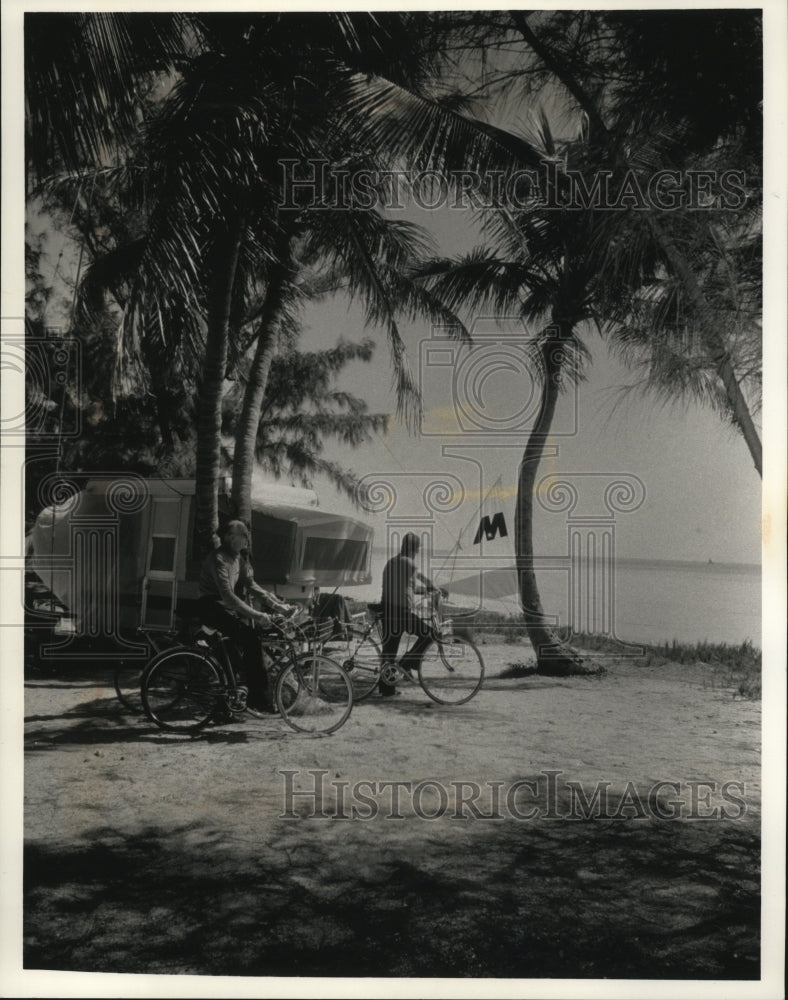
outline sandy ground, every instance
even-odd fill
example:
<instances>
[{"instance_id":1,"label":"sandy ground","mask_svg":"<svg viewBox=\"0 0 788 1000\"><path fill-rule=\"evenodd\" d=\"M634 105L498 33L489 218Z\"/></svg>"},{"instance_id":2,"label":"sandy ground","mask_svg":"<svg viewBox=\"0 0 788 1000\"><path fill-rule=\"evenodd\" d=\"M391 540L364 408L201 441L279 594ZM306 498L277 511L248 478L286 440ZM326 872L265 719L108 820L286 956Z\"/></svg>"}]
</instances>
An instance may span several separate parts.
<instances>
[{"instance_id":1,"label":"sandy ground","mask_svg":"<svg viewBox=\"0 0 788 1000\"><path fill-rule=\"evenodd\" d=\"M760 705L737 698L704 668L614 660L603 677L497 679L501 667L524 657L523 647L484 645L489 680L474 702L453 709L434 705L416 685L395 699L363 701L336 735L315 738L295 734L276 716L211 727L198 738L165 735L119 705L108 672L35 674L26 681L25 792L25 967L30 969L263 976L637 977L659 979L751 979L759 976ZM323 816L314 796L315 770L324 772ZM396 804L390 782L403 782ZM607 801L592 799L605 782Z\"/></svg>"}]
</instances>

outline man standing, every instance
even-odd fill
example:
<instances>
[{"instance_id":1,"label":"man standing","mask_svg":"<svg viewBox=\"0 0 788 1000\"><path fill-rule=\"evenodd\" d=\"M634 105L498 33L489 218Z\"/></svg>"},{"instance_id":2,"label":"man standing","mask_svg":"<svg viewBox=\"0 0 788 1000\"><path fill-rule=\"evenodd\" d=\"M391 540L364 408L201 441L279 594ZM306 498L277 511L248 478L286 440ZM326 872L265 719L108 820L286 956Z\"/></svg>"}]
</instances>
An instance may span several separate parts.
<instances>
[{"instance_id":1,"label":"man standing","mask_svg":"<svg viewBox=\"0 0 788 1000\"><path fill-rule=\"evenodd\" d=\"M409 532L403 537L399 554L389 560L384 569L382 582L383 634L382 657L384 667L395 662L402 633L418 636L413 647L400 661L400 667L409 671L418 671L424 652L437 637L431 621L426 620L418 614L416 595L427 593L447 593L436 586L418 570L415 559L420 547L419 538L413 533ZM397 688L381 679L379 685L380 693L385 696L392 696Z\"/></svg>"},{"instance_id":2,"label":"man standing","mask_svg":"<svg viewBox=\"0 0 788 1000\"><path fill-rule=\"evenodd\" d=\"M198 615L204 624L217 629L232 640L242 652L246 683L249 691L248 702L250 707L265 710L271 710L267 689L267 679L260 639L248 621L271 625L270 615L256 610L235 593L239 582L248 590L261 596L271 610L286 613L291 608L255 583L250 565L239 555L249 544L248 530L242 520L229 521L221 533L221 545L206 557L202 565L199 581L199 593Z\"/></svg>"}]
</instances>

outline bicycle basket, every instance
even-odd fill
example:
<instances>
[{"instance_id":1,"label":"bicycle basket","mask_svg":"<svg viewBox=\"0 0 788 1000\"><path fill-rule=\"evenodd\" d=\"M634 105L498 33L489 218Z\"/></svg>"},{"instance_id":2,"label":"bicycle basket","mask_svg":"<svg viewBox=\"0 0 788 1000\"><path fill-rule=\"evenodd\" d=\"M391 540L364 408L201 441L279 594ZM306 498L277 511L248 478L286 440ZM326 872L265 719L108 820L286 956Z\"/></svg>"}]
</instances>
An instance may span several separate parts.
<instances>
[{"instance_id":1,"label":"bicycle basket","mask_svg":"<svg viewBox=\"0 0 788 1000\"><path fill-rule=\"evenodd\" d=\"M300 635L303 640L311 644L321 644L327 641L332 635L335 623L333 619L329 619L318 621L312 619L299 626Z\"/></svg>"}]
</instances>

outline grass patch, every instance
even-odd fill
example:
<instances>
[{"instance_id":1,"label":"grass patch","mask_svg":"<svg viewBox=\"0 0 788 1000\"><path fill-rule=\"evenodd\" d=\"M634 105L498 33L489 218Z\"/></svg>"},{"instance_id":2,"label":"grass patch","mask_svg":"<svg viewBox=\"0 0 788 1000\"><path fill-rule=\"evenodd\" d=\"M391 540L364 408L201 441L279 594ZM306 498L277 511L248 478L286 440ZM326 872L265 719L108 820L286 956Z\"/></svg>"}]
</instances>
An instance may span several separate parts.
<instances>
[{"instance_id":1,"label":"grass patch","mask_svg":"<svg viewBox=\"0 0 788 1000\"><path fill-rule=\"evenodd\" d=\"M674 639L671 643L644 647L655 657L667 661L681 663L693 663L698 662L735 667L745 663L749 668L757 668L760 673L762 654L749 640L739 645L713 644L706 641L694 644L683 644Z\"/></svg>"},{"instance_id":2,"label":"grass patch","mask_svg":"<svg viewBox=\"0 0 788 1000\"><path fill-rule=\"evenodd\" d=\"M749 641L737 645L705 643L683 644L674 641L656 646L646 646L646 665L658 665L670 662L689 665L698 664L709 665L713 670L714 679L722 686L733 688L736 695L749 699L760 699L762 692L762 652Z\"/></svg>"},{"instance_id":3,"label":"grass patch","mask_svg":"<svg viewBox=\"0 0 788 1000\"><path fill-rule=\"evenodd\" d=\"M638 644L644 655L631 658L646 667L675 663L689 667L695 666L708 668L704 680L709 682L711 687L733 689L734 696L757 701L762 695L762 652L749 641L739 644L715 644L707 642L689 644L674 641L655 645ZM626 645L605 636L586 633L573 634L566 628L557 630L560 638L582 652L621 656L626 653ZM509 679L531 676L537 672L535 659L509 663L498 676ZM488 632L475 635L479 643L499 641L495 633Z\"/></svg>"},{"instance_id":4,"label":"grass patch","mask_svg":"<svg viewBox=\"0 0 788 1000\"><path fill-rule=\"evenodd\" d=\"M735 696L756 700L762 696L762 652L748 640L740 644L680 643L675 639L670 642L653 645L640 643L643 653L642 657L632 658L641 662L643 666L660 666L670 663L711 668L709 674L713 687L732 688ZM582 633L571 635L572 644L583 650L620 655L627 648L620 643L603 636ZM560 629L559 633L565 642L571 637L568 629Z\"/></svg>"}]
</instances>

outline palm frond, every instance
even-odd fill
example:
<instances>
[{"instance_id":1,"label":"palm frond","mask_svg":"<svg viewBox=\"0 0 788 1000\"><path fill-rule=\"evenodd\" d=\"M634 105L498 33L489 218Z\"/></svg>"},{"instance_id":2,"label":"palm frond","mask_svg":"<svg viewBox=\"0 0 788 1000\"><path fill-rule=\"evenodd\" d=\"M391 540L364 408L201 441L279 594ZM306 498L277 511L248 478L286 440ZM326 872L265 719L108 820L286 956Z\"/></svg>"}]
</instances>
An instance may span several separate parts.
<instances>
[{"instance_id":1,"label":"palm frond","mask_svg":"<svg viewBox=\"0 0 788 1000\"><path fill-rule=\"evenodd\" d=\"M355 74L347 78L342 96L343 116L340 127L373 148L383 148L420 170L441 170L445 171L476 170L481 172L511 167L513 161L538 170L542 158L527 141L493 125L461 115L442 106L437 99L408 91L379 76L370 79Z\"/></svg>"},{"instance_id":2,"label":"palm frond","mask_svg":"<svg viewBox=\"0 0 788 1000\"><path fill-rule=\"evenodd\" d=\"M180 14L80 13L45 12L25 14L25 88L27 148L29 166L39 178L53 172L61 162L67 169L100 168L110 149L128 139L137 128L140 90L143 77L170 72L188 52L186 17Z\"/></svg>"}]
</instances>

